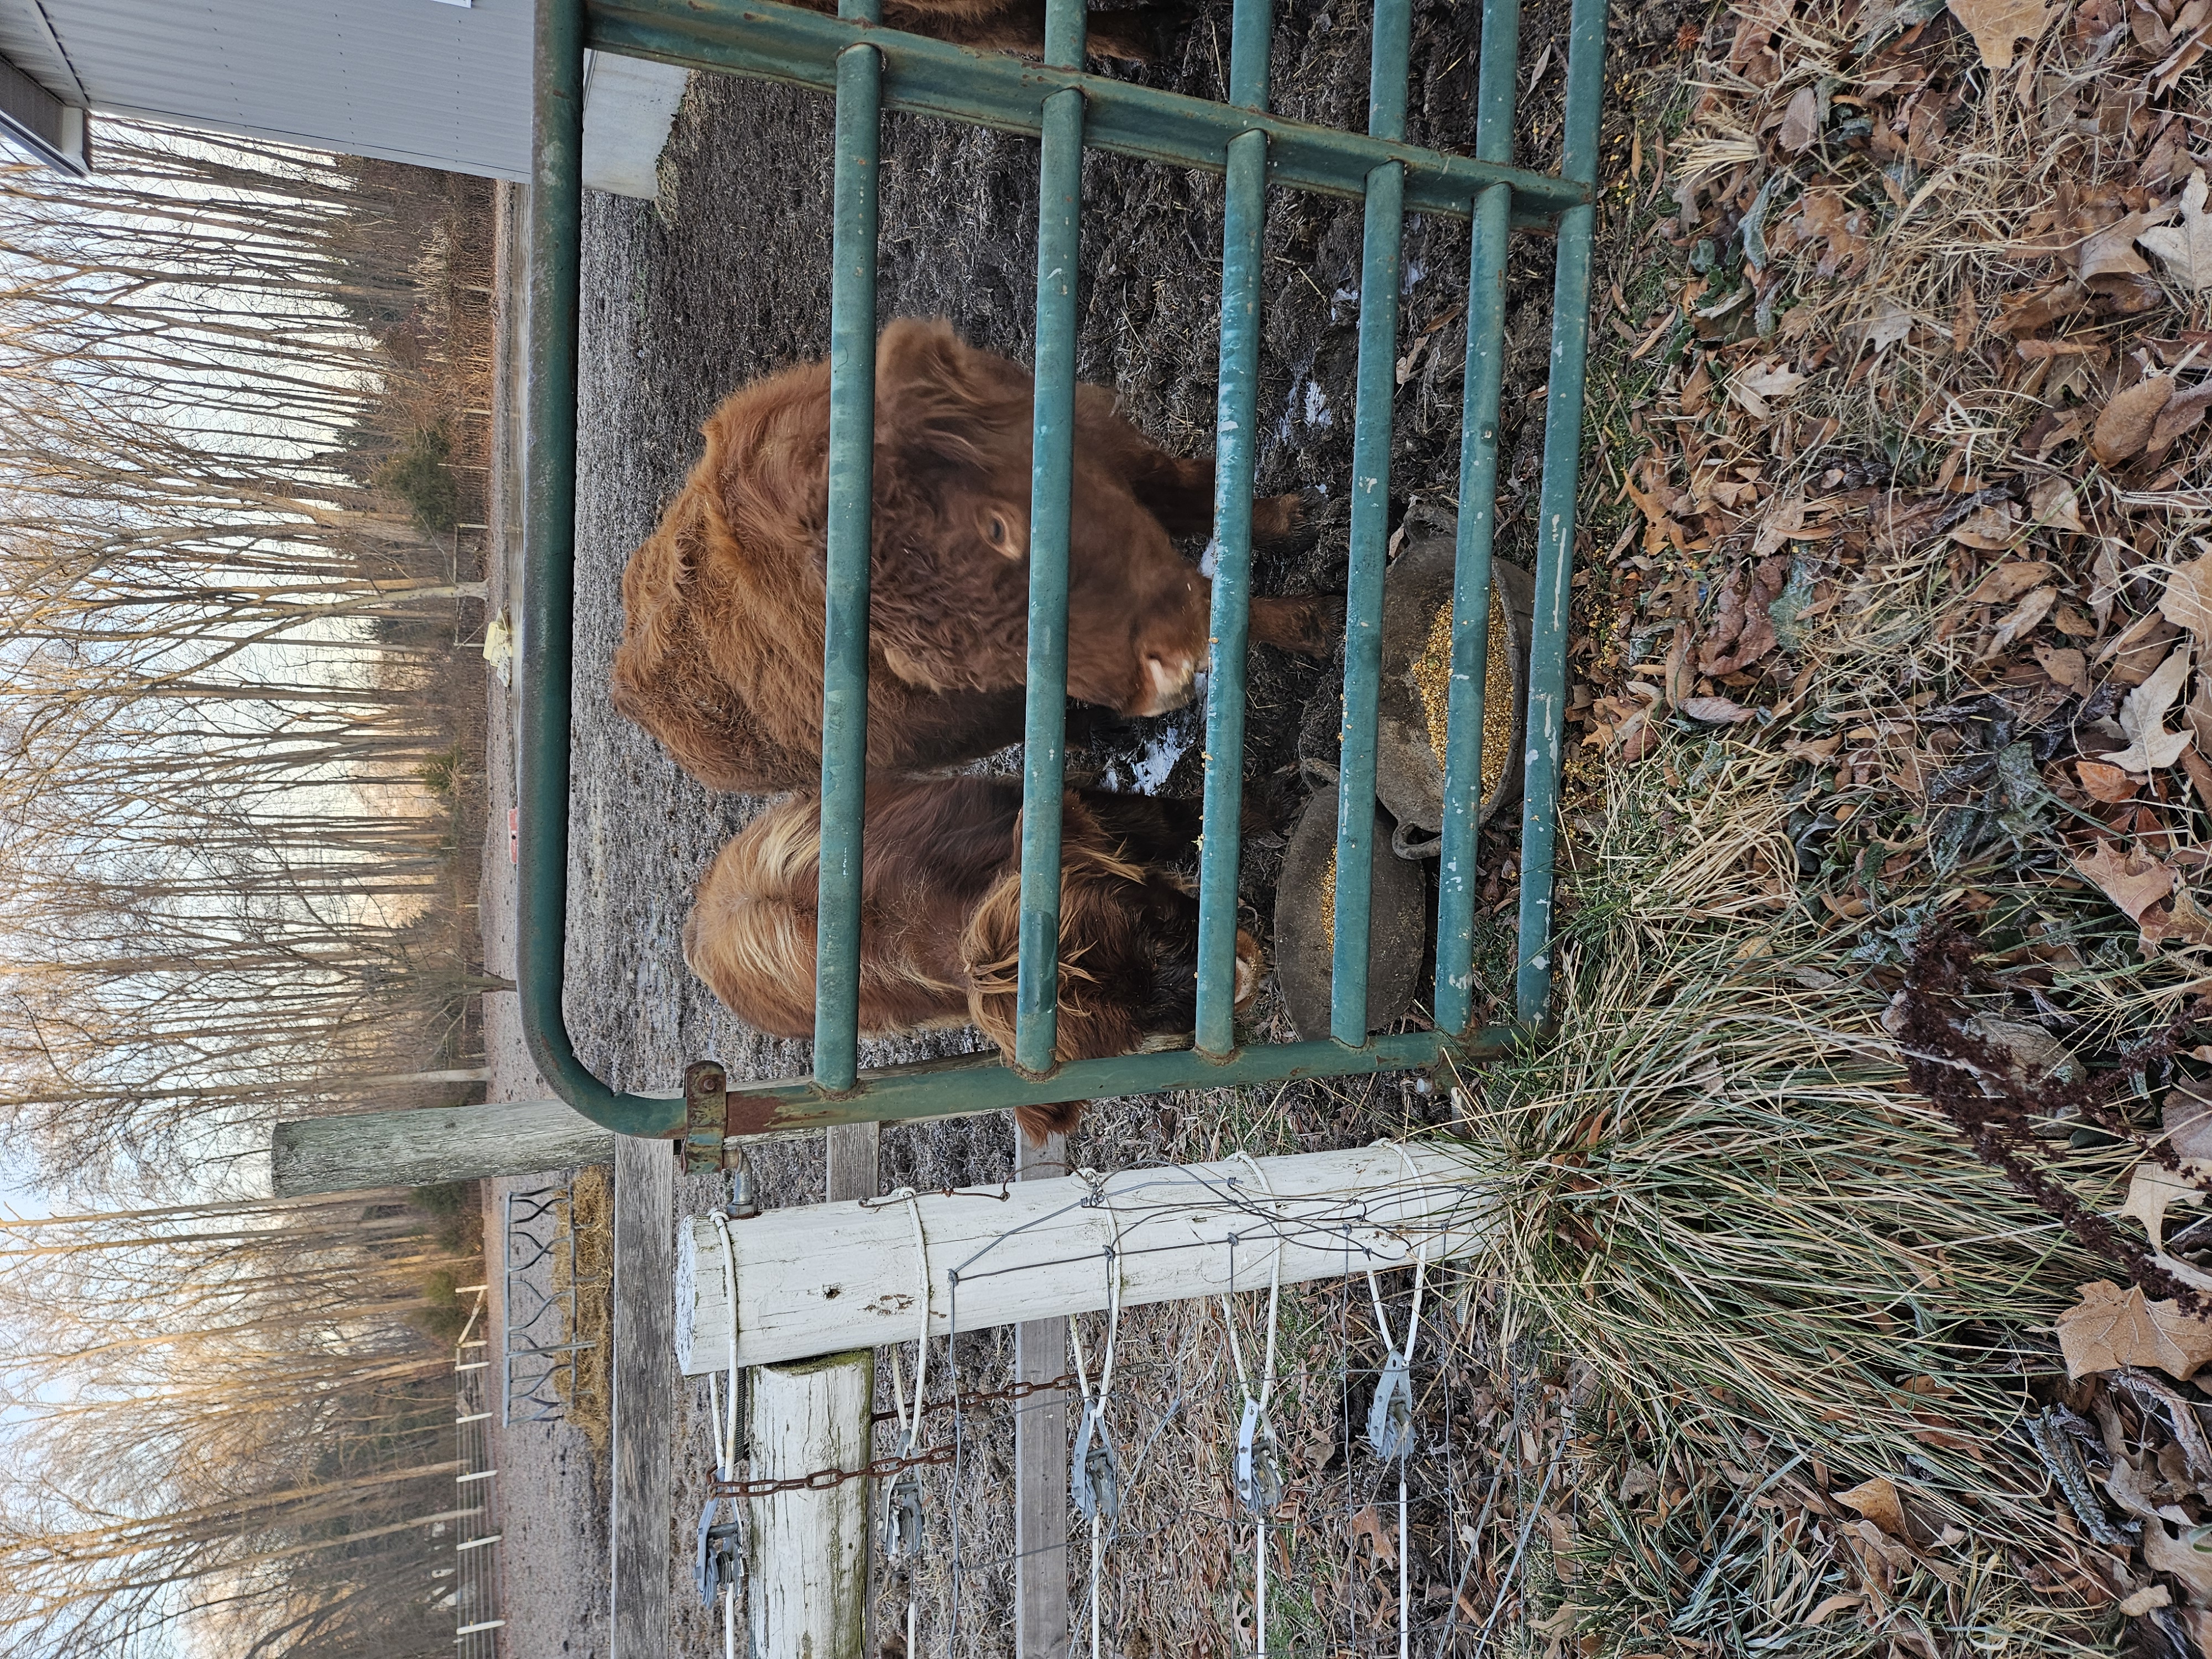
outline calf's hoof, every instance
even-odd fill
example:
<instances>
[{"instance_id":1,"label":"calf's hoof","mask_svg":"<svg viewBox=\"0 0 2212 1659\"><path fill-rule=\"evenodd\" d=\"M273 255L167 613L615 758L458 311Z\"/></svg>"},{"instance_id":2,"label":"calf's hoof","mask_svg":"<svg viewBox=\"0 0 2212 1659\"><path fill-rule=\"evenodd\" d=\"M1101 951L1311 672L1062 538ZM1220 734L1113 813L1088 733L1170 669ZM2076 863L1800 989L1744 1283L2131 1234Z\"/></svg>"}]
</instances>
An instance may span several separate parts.
<instances>
[{"instance_id":1,"label":"calf's hoof","mask_svg":"<svg viewBox=\"0 0 2212 1659\"><path fill-rule=\"evenodd\" d=\"M1253 599L1249 635L1254 642L1268 644L1316 659L1328 660L1345 627L1346 601L1342 593L1285 597L1262 597Z\"/></svg>"}]
</instances>

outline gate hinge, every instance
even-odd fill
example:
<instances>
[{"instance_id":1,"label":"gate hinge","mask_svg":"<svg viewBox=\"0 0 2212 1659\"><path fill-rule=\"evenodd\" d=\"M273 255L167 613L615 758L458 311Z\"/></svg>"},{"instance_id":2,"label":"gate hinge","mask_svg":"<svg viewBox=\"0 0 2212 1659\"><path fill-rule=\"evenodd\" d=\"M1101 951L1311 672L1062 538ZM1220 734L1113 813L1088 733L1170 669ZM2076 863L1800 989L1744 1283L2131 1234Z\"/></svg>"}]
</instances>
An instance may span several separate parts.
<instances>
[{"instance_id":1,"label":"gate hinge","mask_svg":"<svg viewBox=\"0 0 2212 1659\"><path fill-rule=\"evenodd\" d=\"M684 1075L686 1130L684 1148L684 1165L686 1174L718 1173L724 1168L724 1149L728 1121L727 1074L720 1062L704 1060L688 1064Z\"/></svg>"}]
</instances>

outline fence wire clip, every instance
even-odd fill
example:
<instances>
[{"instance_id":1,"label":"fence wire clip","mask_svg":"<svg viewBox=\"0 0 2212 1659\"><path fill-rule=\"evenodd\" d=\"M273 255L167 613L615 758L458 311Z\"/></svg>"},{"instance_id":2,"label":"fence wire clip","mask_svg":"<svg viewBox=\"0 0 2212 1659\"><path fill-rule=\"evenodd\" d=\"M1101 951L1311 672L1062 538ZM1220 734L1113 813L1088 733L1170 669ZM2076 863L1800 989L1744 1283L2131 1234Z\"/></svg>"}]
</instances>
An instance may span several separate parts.
<instances>
[{"instance_id":1,"label":"fence wire clip","mask_svg":"<svg viewBox=\"0 0 2212 1659\"><path fill-rule=\"evenodd\" d=\"M1369 1443L1378 1457L1389 1463L1408 1456L1414 1448L1415 1435L1412 1415L1413 1401L1408 1356L1393 1350L1380 1373L1367 1420L1366 1433Z\"/></svg>"},{"instance_id":2,"label":"fence wire clip","mask_svg":"<svg viewBox=\"0 0 2212 1659\"><path fill-rule=\"evenodd\" d=\"M1264 1522L1282 1503L1284 1489L1275 1435L1258 1399L1247 1395L1239 1432L1236 1463L1236 1496L1245 1509Z\"/></svg>"},{"instance_id":3,"label":"fence wire clip","mask_svg":"<svg viewBox=\"0 0 2212 1659\"><path fill-rule=\"evenodd\" d=\"M920 1558L923 1536L922 1490L918 1470L910 1467L901 1471L886 1484L884 1500L883 1536L886 1558L896 1562Z\"/></svg>"},{"instance_id":4,"label":"fence wire clip","mask_svg":"<svg viewBox=\"0 0 2212 1659\"><path fill-rule=\"evenodd\" d=\"M723 1498L720 1492L708 1498L699 1516L695 1560L695 1581L702 1607L710 1609L726 1588L743 1589L744 1561L740 1544L742 1523L738 1518L717 1523L714 1517Z\"/></svg>"},{"instance_id":5,"label":"fence wire clip","mask_svg":"<svg viewBox=\"0 0 2212 1659\"><path fill-rule=\"evenodd\" d=\"M1102 1519L1110 1523L1117 1519L1121 1508L1121 1462L1106 1430L1099 1401L1085 1409L1071 1462L1071 1490L1076 1509L1086 1521Z\"/></svg>"}]
</instances>

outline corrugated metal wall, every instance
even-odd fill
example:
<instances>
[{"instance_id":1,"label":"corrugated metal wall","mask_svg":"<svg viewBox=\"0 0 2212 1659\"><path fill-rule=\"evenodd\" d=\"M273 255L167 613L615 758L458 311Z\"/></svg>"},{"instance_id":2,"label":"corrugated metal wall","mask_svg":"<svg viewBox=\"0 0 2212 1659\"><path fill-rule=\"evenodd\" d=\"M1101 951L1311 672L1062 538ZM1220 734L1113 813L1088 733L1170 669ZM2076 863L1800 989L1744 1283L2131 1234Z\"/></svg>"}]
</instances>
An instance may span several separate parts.
<instances>
[{"instance_id":1,"label":"corrugated metal wall","mask_svg":"<svg viewBox=\"0 0 2212 1659\"><path fill-rule=\"evenodd\" d=\"M533 0L477 0L467 8L432 0L41 0L54 37L95 109L158 118L513 180L526 179L530 167ZM0 35L27 27L40 0L0 0Z\"/></svg>"}]
</instances>

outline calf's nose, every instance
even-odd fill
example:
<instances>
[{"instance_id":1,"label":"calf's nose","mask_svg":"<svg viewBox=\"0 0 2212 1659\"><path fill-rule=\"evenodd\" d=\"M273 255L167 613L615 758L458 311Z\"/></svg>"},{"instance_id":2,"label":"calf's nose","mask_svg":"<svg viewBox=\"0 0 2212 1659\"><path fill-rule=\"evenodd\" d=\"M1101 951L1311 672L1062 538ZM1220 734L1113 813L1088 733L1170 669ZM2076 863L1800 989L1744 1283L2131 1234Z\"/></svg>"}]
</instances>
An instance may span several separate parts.
<instances>
[{"instance_id":1,"label":"calf's nose","mask_svg":"<svg viewBox=\"0 0 2212 1659\"><path fill-rule=\"evenodd\" d=\"M1147 654L1144 660L1147 695L1134 713L1146 716L1164 714L1188 702L1200 664L1197 657L1186 653L1170 653L1164 654Z\"/></svg>"}]
</instances>

